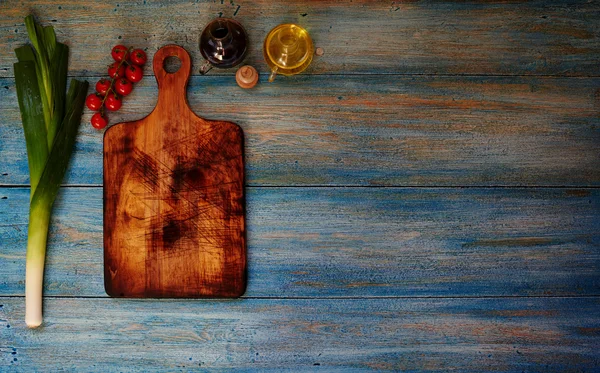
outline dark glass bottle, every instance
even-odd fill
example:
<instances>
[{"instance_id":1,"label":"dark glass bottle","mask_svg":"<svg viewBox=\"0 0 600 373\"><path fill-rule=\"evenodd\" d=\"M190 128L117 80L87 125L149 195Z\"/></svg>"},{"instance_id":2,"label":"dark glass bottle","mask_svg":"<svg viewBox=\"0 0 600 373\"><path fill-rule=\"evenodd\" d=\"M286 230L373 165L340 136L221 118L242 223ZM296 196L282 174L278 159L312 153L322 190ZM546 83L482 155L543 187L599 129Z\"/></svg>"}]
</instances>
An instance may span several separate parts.
<instances>
[{"instance_id":1,"label":"dark glass bottle","mask_svg":"<svg viewBox=\"0 0 600 373\"><path fill-rule=\"evenodd\" d=\"M202 55L207 61L200 70L201 75L207 73L213 66L219 68L228 68L233 67L242 62L247 52L248 41L246 32L240 23L232 19L224 18L217 18L209 23L202 32L200 39L199 47Z\"/></svg>"}]
</instances>

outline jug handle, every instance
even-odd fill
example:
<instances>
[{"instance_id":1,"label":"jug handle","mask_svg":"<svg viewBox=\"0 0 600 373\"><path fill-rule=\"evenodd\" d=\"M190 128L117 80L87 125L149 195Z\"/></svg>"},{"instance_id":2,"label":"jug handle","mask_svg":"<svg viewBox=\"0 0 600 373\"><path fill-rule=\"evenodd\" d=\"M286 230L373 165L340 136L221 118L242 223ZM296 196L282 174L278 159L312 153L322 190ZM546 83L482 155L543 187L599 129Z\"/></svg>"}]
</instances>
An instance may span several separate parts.
<instances>
[{"instance_id":1,"label":"jug handle","mask_svg":"<svg viewBox=\"0 0 600 373\"><path fill-rule=\"evenodd\" d=\"M205 61L205 63L201 66L200 71L200 73L201 75L205 75L207 73L211 70L213 66L212 65L209 61Z\"/></svg>"}]
</instances>

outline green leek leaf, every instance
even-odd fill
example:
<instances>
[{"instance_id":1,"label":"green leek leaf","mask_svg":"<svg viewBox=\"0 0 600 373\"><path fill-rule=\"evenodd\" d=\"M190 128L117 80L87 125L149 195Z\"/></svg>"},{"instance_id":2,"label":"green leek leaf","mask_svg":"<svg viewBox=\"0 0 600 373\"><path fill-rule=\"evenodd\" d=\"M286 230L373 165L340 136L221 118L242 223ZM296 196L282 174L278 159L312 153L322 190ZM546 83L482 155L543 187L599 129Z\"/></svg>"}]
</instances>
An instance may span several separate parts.
<instances>
[{"instance_id":1,"label":"green leek leaf","mask_svg":"<svg viewBox=\"0 0 600 373\"><path fill-rule=\"evenodd\" d=\"M43 109L46 128L48 130L52 123L53 111L52 83L49 68L49 60L45 43L45 33L42 26L36 24L31 14L25 18L25 23L28 33L30 39L35 51L36 70ZM52 143L49 141L48 146L50 147Z\"/></svg>"},{"instance_id":2,"label":"green leek leaf","mask_svg":"<svg viewBox=\"0 0 600 373\"><path fill-rule=\"evenodd\" d=\"M43 27L44 43L44 45L46 49L46 53L49 61L52 61L57 43L56 40L56 35L53 27L51 26L45 26L47 27Z\"/></svg>"},{"instance_id":3,"label":"green leek leaf","mask_svg":"<svg viewBox=\"0 0 600 373\"><path fill-rule=\"evenodd\" d=\"M36 189L48 158L49 152L47 144L47 135L41 103L41 98L33 61L23 61L14 64L15 79L15 83L26 143L30 175L31 193L31 198Z\"/></svg>"},{"instance_id":4,"label":"green leek leaf","mask_svg":"<svg viewBox=\"0 0 600 373\"><path fill-rule=\"evenodd\" d=\"M30 45L25 45L16 49L15 48L15 53L19 62L30 61L35 62L35 58L33 50Z\"/></svg>"},{"instance_id":5,"label":"green leek leaf","mask_svg":"<svg viewBox=\"0 0 600 373\"><path fill-rule=\"evenodd\" d=\"M39 203L47 203L52 204L60 188L61 182L67 170L71 154L73 150L88 88L88 82L82 82L73 79L70 84L69 93L67 98L68 106L63 122L57 134L39 183L31 200L31 209L35 209Z\"/></svg>"},{"instance_id":6,"label":"green leek leaf","mask_svg":"<svg viewBox=\"0 0 600 373\"><path fill-rule=\"evenodd\" d=\"M53 144L55 136L62 122L62 120L65 110L65 94L67 83L67 78L68 58L69 48L64 44L56 42L54 54L50 62L50 72L52 83L52 87L53 107L51 108L52 114L52 120L49 127L47 128L48 136L48 143L50 147Z\"/></svg>"}]
</instances>

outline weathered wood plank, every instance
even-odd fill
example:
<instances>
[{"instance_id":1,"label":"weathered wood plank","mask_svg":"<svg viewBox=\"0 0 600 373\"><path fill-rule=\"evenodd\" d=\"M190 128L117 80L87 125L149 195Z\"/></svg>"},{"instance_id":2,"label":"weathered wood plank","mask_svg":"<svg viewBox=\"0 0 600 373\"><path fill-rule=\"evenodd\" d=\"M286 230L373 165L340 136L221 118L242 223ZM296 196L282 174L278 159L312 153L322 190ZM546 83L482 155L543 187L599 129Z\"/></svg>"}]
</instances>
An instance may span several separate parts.
<instances>
[{"instance_id":1,"label":"weathered wood plank","mask_svg":"<svg viewBox=\"0 0 600 373\"><path fill-rule=\"evenodd\" d=\"M234 121L243 127L246 140L247 183L251 185L400 185L415 186L539 185L600 186L600 78L533 78L427 77L372 76L368 77L331 76L326 79L304 76L282 80L277 86L264 84L251 91L240 90L232 77L193 77L188 92L191 108L204 118ZM9 78L0 81L0 184L26 184L28 180L26 153L13 81ZM72 166L65 183L102 185L102 134L88 124L91 114L86 110ZM156 82L149 76L138 85L119 113L111 114L112 123L139 119L150 112L156 103Z\"/></svg>"},{"instance_id":2,"label":"weathered wood plank","mask_svg":"<svg viewBox=\"0 0 600 373\"><path fill-rule=\"evenodd\" d=\"M598 298L407 299L305 299L269 300L245 299L234 301L140 301L109 299L45 299L45 326L40 330L26 330L23 320L23 298L0 298L0 362L15 372L64 370L71 371L185 371L203 368L246 370L285 369L296 371L319 369L342 371L375 370L442 372L512 372L533 371L556 372L595 372L600 364L597 347L600 343L600 302Z\"/></svg>"},{"instance_id":3,"label":"weathered wood plank","mask_svg":"<svg viewBox=\"0 0 600 373\"><path fill-rule=\"evenodd\" d=\"M560 189L340 188L247 188L248 257L249 268L247 297L342 296L427 296L600 295L600 189ZM55 211L50 240L45 285L46 296L103 296L102 193L101 188L63 188ZM28 190L23 188L3 188L0 192L0 212L0 295L23 295L24 291Z\"/></svg>"},{"instance_id":4,"label":"weathered wood plank","mask_svg":"<svg viewBox=\"0 0 600 373\"><path fill-rule=\"evenodd\" d=\"M269 1L153 1L118 2L18 1L11 0L0 3L0 48L0 76L12 76L14 57L10 51L26 42L23 17L31 11L45 24L52 24L57 28L59 39L67 42L72 48L70 71L73 75L105 74L111 46L121 43L147 48L151 54L167 43L180 44L190 51L196 66L200 66L201 56L197 44L201 30L211 20L220 15L237 18L246 27L252 44L246 62L265 72L267 68L262 56L262 43L269 29L283 22L296 22L308 29L317 46L324 48L325 55L317 59L306 73L311 74L333 73L470 74L505 74L590 76L599 74L597 62L600 58L600 4L595 1L548 1L402 2L378 2L366 0L290 1L277 2ZM210 73L234 75L235 69Z\"/></svg>"}]
</instances>

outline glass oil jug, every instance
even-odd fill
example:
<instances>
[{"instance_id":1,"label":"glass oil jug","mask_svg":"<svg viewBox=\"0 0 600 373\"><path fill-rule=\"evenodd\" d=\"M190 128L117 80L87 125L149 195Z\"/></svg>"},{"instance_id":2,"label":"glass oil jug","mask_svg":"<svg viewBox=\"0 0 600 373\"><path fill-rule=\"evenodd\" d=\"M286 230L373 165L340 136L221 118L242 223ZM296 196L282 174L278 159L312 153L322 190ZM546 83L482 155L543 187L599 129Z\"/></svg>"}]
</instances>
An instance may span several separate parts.
<instances>
[{"instance_id":1,"label":"glass oil jug","mask_svg":"<svg viewBox=\"0 0 600 373\"><path fill-rule=\"evenodd\" d=\"M265 60L271 71L269 82L273 81L278 73L286 76L297 74L305 70L311 63L314 51L313 43L307 31L303 28L294 24L280 24L270 31L265 39L263 47L263 52Z\"/></svg>"}]
</instances>

